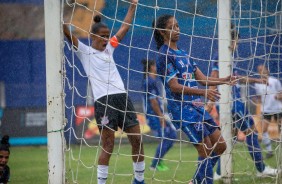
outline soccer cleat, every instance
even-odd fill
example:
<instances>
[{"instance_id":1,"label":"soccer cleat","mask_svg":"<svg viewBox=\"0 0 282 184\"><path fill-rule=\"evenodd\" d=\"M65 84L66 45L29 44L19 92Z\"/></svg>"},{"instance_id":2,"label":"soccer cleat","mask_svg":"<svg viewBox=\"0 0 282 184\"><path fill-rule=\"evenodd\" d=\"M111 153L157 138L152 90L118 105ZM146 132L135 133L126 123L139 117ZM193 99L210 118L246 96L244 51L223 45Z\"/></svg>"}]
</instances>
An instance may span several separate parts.
<instances>
[{"instance_id":1,"label":"soccer cleat","mask_svg":"<svg viewBox=\"0 0 282 184\"><path fill-rule=\"evenodd\" d=\"M219 175L215 172L213 176L213 180L216 181L214 180L218 180L222 179L221 175Z\"/></svg>"},{"instance_id":2,"label":"soccer cleat","mask_svg":"<svg viewBox=\"0 0 282 184\"><path fill-rule=\"evenodd\" d=\"M168 171L169 169L164 163L164 162L160 160L157 166L156 167L150 166L149 170L150 169L152 171Z\"/></svg>"},{"instance_id":3,"label":"soccer cleat","mask_svg":"<svg viewBox=\"0 0 282 184\"><path fill-rule=\"evenodd\" d=\"M157 171L167 171L170 169L166 166L162 165L157 165L156 167Z\"/></svg>"},{"instance_id":4,"label":"soccer cleat","mask_svg":"<svg viewBox=\"0 0 282 184\"><path fill-rule=\"evenodd\" d=\"M272 151L270 151L266 154L265 159L267 159L273 157L274 155Z\"/></svg>"},{"instance_id":5,"label":"soccer cleat","mask_svg":"<svg viewBox=\"0 0 282 184\"><path fill-rule=\"evenodd\" d=\"M158 165L159 166L153 167L151 165L149 169L152 171L165 171L170 170L168 168L164 167L162 167Z\"/></svg>"},{"instance_id":6,"label":"soccer cleat","mask_svg":"<svg viewBox=\"0 0 282 184\"><path fill-rule=\"evenodd\" d=\"M270 167L268 166L266 166L264 170L265 171L259 172L257 172L257 177L263 177L272 176L276 176L278 174L278 170Z\"/></svg>"},{"instance_id":7,"label":"soccer cleat","mask_svg":"<svg viewBox=\"0 0 282 184\"><path fill-rule=\"evenodd\" d=\"M135 177L132 184L145 184L144 180L142 181L138 181Z\"/></svg>"},{"instance_id":8,"label":"soccer cleat","mask_svg":"<svg viewBox=\"0 0 282 184\"><path fill-rule=\"evenodd\" d=\"M159 170L165 171L169 170L169 167L166 166L162 160L161 159L158 165L157 164L157 169L161 169Z\"/></svg>"}]
</instances>

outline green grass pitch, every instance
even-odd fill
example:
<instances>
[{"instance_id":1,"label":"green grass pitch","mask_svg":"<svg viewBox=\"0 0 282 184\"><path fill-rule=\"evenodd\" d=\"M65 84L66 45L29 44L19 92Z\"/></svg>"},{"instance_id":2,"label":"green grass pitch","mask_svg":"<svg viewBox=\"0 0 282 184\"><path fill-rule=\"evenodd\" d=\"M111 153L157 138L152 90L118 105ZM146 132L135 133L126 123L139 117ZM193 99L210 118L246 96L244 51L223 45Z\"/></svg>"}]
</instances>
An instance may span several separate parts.
<instances>
[{"instance_id":1,"label":"green grass pitch","mask_svg":"<svg viewBox=\"0 0 282 184\"><path fill-rule=\"evenodd\" d=\"M197 154L194 148L186 143L176 144L165 157L165 163L170 167L170 171L160 172L153 172L148 169L156 147L157 147L157 143L145 143L146 164L145 177L147 184L180 183L187 183L192 177L195 171L196 167ZM25 183L32 184L44 184L48 183L48 172L47 149L44 145L39 147L11 147L11 152L10 159L8 164L11 170L11 184ZM85 146L71 145L71 151L66 152L66 183L80 183L78 184L96 183L96 168L92 166L97 163L97 149ZM234 176L233 183L244 184L249 184L254 183L259 184L272 183L276 183L276 178L258 178L255 176L256 172L255 168L250 156L247 152L247 148L240 143L235 145L233 161L233 166ZM116 144L114 152L111 158L109 172L115 174L109 174L108 181L107 183L120 184L127 184L131 183L132 175L132 162L130 156L129 156L131 148L128 144ZM272 167L276 167L276 156L264 161ZM220 183L220 181L216 181L215 184Z\"/></svg>"}]
</instances>

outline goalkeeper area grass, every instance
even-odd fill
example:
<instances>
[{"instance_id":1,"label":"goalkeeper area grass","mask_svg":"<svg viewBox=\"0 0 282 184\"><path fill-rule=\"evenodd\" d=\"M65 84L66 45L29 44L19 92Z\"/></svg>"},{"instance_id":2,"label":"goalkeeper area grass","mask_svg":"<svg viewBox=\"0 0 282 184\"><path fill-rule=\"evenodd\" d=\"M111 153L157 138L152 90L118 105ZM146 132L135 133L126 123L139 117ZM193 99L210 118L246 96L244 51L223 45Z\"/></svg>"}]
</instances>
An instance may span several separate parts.
<instances>
[{"instance_id":1,"label":"goalkeeper area grass","mask_svg":"<svg viewBox=\"0 0 282 184\"><path fill-rule=\"evenodd\" d=\"M192 178L196 168L197 153L191 144L185 143L176 143L164 159L165 163L170 169L169 171L160 172L156 171L156 172L149 170L150 163L155 151L157 143L144 143L146 158L145 180L147 184L180 183L187 183ZM11 170L11 178L9 183L14 184L22 183L35 184L46 184L48 181L48 171L47 148L46 146L34 147L11 147L11 153L8 165ZM96 167L93 166L97 157L97 149L84 146L72 145L70 149L66 152L66 183L77 183L82 184L93 183L93 184L97 183L96 178ZM276 183L276 178L256 178L256 170L250 156L244 143L238 142L235 146L233 152L233 183L248 184L254 183L259 184L272 183ZM114 155L112 155L109 171L111 173L115 173L115 175L110 174L106 183L121 184L131 183L132 176L132 163L130 155L131 146L128 144L116 144L115 146ZM276 167L276 156L264 161L266 164L273 167ZM215 181L214 184L221 183L220 181ZM275 148L276 144L273 144L273 148Z\"/></svg>"}]
</instances>

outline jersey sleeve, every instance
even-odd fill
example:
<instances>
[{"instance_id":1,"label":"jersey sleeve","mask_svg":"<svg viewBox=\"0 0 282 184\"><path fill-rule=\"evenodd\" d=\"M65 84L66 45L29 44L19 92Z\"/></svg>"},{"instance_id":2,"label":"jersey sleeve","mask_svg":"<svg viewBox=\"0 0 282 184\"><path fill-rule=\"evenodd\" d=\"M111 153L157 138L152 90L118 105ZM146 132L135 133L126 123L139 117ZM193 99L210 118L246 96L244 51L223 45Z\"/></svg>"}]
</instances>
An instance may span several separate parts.
<instances>
[{"instance_id":1,"label":"jersey sleeve","mask_svg":"<svg viewBox=\"0 0 282 184\"><path fill-rule=\"evenodd\" d=\"M89 58L90 48L91 50L91 48L80 41L78 41L78 48L75 52L77 56L82 63L88 58Z\"/></svg>"},{"instance_id":2,"label":"jersey sleeve","mask_svg":"<svg viewBox=\"0 0 282 184\"><path fill-rule=\"evenodd\" d=\"M197 65L195 61L192 61L194 60L190 58L190 62L193 68L193 72L195 72L197 69Z\"/></svg>"},{"instance_id":3,"label":"jersey sleeve","mask_svg":"<svg viewBox=\"0 0 282 184\"><path fill-rule=\"evenodd\" d=\"M211 64L212 67L212 71L219 71L218 61L217 63L217 61L213 61Z\"/></svg>"},{"instance_id":4,"label":"jersey sleeve","mask_svg":"<svg viewBox=\"0 0 282 184\"><path fill-rule=\"evenodd\" d=\"M158 63L157 61L158 66L157 68L158 72L165 81L165 82L169 83L168 82L177 75L178 71L174 64L173 63L173 58L172 56L168 56L164 54L158 58Z\"/></svg>"},{"instance_id":5,"label":"jersey sleeve","mask_svg":"<svg viewBox=\"0 0 282 184\"><path fill-rule=\"evenodd\" d=\"M118 47L119 43L119 42L116 36L112 36L114 37L110 38L110 42L111 46L115 48Z\"/></svg>"}]
</instances>

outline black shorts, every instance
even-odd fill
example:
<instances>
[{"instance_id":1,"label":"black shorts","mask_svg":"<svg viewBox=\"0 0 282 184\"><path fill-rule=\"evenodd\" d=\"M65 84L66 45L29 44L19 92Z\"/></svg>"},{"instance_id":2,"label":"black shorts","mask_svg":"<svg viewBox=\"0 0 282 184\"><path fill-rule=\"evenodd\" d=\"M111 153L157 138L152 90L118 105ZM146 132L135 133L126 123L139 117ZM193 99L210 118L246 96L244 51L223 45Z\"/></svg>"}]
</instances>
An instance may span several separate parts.
<instances>
[{"instance_id":1,"label":"black shorts","mask_svg":"<svg viewBox=\"0 0 282 184\"><path fill-rule=\"evenodd\" d=\"M104 126L113 129L117 131L119 126L122 130L125 130L129 128L139 124L136 114L135 109L131 101L125 92L120 94L115 94L102 97L95 101L95 116L99 129L100 129Z\"/></svg>"},{"instance_id":2,"label":"black shorts","mask_svg":"<svg viewBox=\"0 0 282 184\"><path fill-rule=\"evenodd\" d=\"M273 116L276 121L282 118L282 113L264 113L263 116L263 118L269 121L271 121L271 120Z\"/></svg>"}]
</instances>

